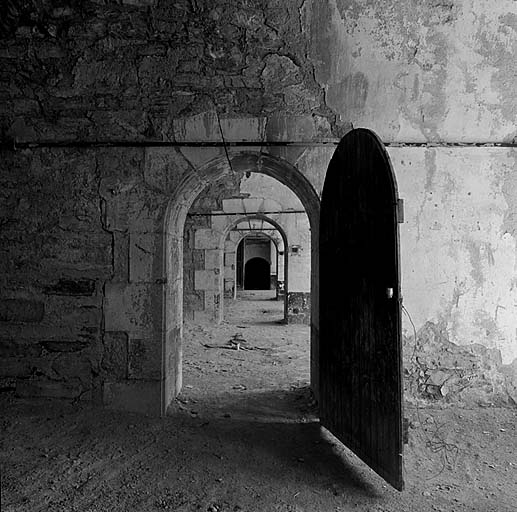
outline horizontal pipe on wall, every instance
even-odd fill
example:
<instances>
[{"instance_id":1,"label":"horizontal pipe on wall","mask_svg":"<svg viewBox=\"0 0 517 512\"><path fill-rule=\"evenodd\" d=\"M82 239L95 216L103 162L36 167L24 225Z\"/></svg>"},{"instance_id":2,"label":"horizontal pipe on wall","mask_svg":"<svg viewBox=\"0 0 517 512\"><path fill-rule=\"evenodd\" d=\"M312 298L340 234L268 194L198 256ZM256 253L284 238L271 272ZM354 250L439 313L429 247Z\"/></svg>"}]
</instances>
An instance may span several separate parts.
<instances>
[{"instance_id":1,"label":"horizontal pipe on wall","mask_svg":"<svg viewBox=\"0 0 517 512\"><path fill-rule=\"evenodd\" d=\"M0 142L0 149L7 150L49 148L84 148L113 147L117 148L162 147L267 147L289 147L296 146L307 147L334 146L339 143L339 139L331 139L316 141L189 141L164 141L150 140L128 141L119 140L77 141L27 141L5 140ZM454 142L438 141L416 142L385 141L384 145L388 147L449 147L453 148L472 147L517 147L517 142L490 142L484 141Z\"/></svg>"},{"instance_id":2,"label":"horizontal pipe on wall","mask_svg":"<svg viewBox=\"0 0 517 512\"><path fill-rule=\"evenodd\" d=\"M283 214L291 214L306 213L306 210L284 210L282 211L258 211L250 212L246 211L242 212L236 212L228 213L224 212L206 213L189 213L186 215L190 217L195 216L229 216L236 215L234 216L260 215ZM251 219L254 220L263 220L259 218L260 219ZM248 219L243 219L243 222L247 220Z\"/></svg>"}]
</instances>

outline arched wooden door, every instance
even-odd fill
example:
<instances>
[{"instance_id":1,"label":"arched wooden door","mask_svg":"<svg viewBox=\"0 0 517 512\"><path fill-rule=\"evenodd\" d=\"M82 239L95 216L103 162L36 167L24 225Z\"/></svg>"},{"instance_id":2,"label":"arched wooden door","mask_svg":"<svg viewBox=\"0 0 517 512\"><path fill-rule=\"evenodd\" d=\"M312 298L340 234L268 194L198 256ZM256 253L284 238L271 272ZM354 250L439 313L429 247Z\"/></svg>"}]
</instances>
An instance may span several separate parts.
<instances>
[{"instance_id":1,"label":"arched wooden door","mask_svg":"<svg viewBox=\"0 0 517 512\"><path fill-rule=\"evenodd\" d=\"M321 424L331 432L396 489L403 489L402 462L402 372L398 229L397 217L398 201L396 182L388 155L380 139L371 130L355 129L348 133L339 143L328 168L322 195L320 229L320 410Z\"/></svg>"}]
</instances>

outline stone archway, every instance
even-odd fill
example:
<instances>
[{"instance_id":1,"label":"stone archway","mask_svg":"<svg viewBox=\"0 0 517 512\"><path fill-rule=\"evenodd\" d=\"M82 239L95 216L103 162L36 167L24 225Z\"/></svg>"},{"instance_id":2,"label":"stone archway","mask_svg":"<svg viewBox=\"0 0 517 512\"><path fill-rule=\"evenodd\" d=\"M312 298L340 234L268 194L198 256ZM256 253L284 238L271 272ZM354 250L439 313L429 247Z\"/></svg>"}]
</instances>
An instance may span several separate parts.
<instances>
[{"instance_id":1,"label":"stone archway","mask_svg":"<svg viewBox=\"0 0 517 512\"><path fill-rule=\"evenodd\" d=\"M253 220L260 220L274 227L279 233L284 249L283 259L285 284L284 293L287 295L289 278L289 260L287 248L288 246L288 241L286 233L283 227L275 220L266 215L258 214L244 215L238 214L237 218L230 224L226 228L221 234L219 246L221 251L220 256L220 260L222 263L225 246L225 241L232 230L236 226L244 221ZM221 298L224 294L224 276L223 267L221 267L219 285L219 289L221 293ZM219 309L219 321L222 321L224 314L224 304L223 299L221 299L221 306ZM284 299L284 319L287 323L287 301Z\"/></svg>"},{"instance_id":2,"label":"stone archway","mask_svg":"<svg viewBox=\"0 0 517 512\"><path fill-rule=\"evenodd\" d=\"M276 237L275 234L258 232L264 240L268 240L274 245L275 249L276 263L271 260L273 266L276 266L276 276L274 289L277 291L277 299L278 297L278 282L284 283L285 258L288 256L284 249L284 242L279 233ZM243 270L238 268L239 262L237 256L238 250L245 240L254 237L249 234L244 234L235 241L230 241L228 237L225 243L225 257L229 254L233 255L231 259L234 264L233 281L233 292L230 297L237 299L237 290L240 284L242 287L243 275L240 275L240 283L237 277ZM225 288L225 297L229 295L227 290L226 281L227 275L224 276ZM228 244L231 243L231 248L228 252ZM241 261L241 268L244 261ZM275 228L275 233L277 232Z\"/></svg>"},{"instance_id":3,"label":"stone archway","mask_svg":"<svg viewBox=\"0 0 517 512\"><path fill-rule=\"evenodd\" d=\"M257 172L273 177L293 191L301 201L308 216L311 230L311 293L314 298L311 305L311 382L313 389L317 394L318 372L318 315L319 311L318 294L318 243L320 202L316 192L308 179L291 164L285 160L258 152L244 151L231 156L231 167L226 157L217 157L186 176L177 187L168 205L164 220L164 232L163 255L165 283L162 299L163 320L162 325L161 390L161 413L165 414L168 406L181 389L182 383L182 344L183 304L182 296L183 280L183 230L187 213L194 200L207 185L233 172Z\"/></svg>"},{"instance_id":4,"label":"stone archway","mask_svg":"<svg viewBox=\"0 0 517 512\"><path fill-rule=\"evenodd\" d=\"M277 241L271 237L267 235L260 236L259 232L259 236L247 235L242 237L235 250L235 254L237 254L240 248L243 252L243 254L247 242L254 243L269 243L270 251L270 257L268 261L270 273L269 278L267 283L267 287L262 289L272 290L277 291L276 283L278 278L272 279L274 275L278 273L278 255L279 251ZM234 298L237 298L237 289L246 289L246 282L250 277L248 272L245 268L251 258L247 260L243 257L241 262L237 257L235 268L236 275L240 275L240 281L235 279L236 286L234 290ZM274 255L271 250L271 246L275 248Z\"/></svg>"}]
</instances>

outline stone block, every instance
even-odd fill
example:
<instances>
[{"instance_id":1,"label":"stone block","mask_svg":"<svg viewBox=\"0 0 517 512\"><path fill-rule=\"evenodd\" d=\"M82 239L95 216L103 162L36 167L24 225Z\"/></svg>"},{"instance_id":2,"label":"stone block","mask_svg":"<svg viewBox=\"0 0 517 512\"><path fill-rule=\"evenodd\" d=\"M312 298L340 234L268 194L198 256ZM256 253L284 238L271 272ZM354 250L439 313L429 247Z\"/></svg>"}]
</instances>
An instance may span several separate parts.
<instances>
[{"instance_id":1,"label":"stone block","mask_svg":"<svg viewBox=\"0 0 517 512\"><path fill-rule=\"evenodd\" d=\"M44 288L45 294L50 295L79 296L90 296L95 293L96 285L96 280L80 278L82 279L61 278L56 282Z\"/></svg>"},{"instance_id":2,"label":"stone block","mask_svg":"<svg viewBox=\"0 0 517 512\"><path fill-rule=\"evenodd\" d=\"M129 343L127 333L118 331L114 332L105 332L103 339L104 344L101 365L102 370L108 380L121 379L126 379L128 372L128 347Z\"/></svg>"},{"instance_id":3,"label":"stone block","mask_svg":"<svg viewBox=\"0 0 517 512\"><path fill-rule=\"evenodd\" d=\"M232 223L232 217L225 215L211 215L210 218L210 227L214 230L222 234L228 226Z\"/></svg>"},{"instance_id":4,"label":"stone block","mask_svg":"<svg viewBox=\"0 0 517 512\"><path fill-rule=\"evenodd\" d=\"M263 139L264 127L266 119L265 117L253 117L251 118L225 118L221 119L221 127L226 140L249 141L259 141Z\"/></svg>"},{"instance_id":5,"label":"stone block","mask_svg":"<svg viewBox=\"0 0 517 512\"><path fill-rule=\"evenodd\" d=\"M91 393L85 390L83 386L78 382L72 382L56 381L43 378L36 378L32 379L19 379L16 383L16 395L20 397L37 398L35 397L74 399L79 398L87 400L91 398Z\"/></svg>"},{"instance_id":6,"label":"stone block","mask_svg":"<svg viewBox=\"0 0 517 512\"><path fill-rule=\"evenodd\" d=\"M99 327L101 320L102 312L101 308L102 304L100 297L64 296L51 296L46 297L45 306L46 313L42 324L52 326L66 326Z\"/></svg>"},{"instance_id":7,"label":"stone block","mask_svg":"<svg viewBox=\"0 0 517 512\"><path fill-rule=\"evenodd\" d=\"M200 229L195 232L195 249L218 249L220 242L221 234L211 229Z\"/></svg>"},{"instance_id":8,"label":"stone block","mask_svg":"<svg viewBox=\"0 0 517 512\"><path fill-rule=\"evenodd\" d=\"M181 390L182 386L182 349L180 341L181 337L181 328L173 328L166 333L165 354L164 382L165 386L164 393L165 405L169 406L171 402Z\"/></svg>"},{"instance_id":9,"label":"stone block","mask_svg":"<svg viewBox=\"0 0 517 512\"><path fill-rule=\"evenodd\" d=\"M44 343L48 341L60 341L72 343L79 342L95 343L99 338L99 330L100 326L91 327L78 325L64 325L50 326L42 324L30 323L8 323L0 322L0 340L12 340L23 345L27 343Z\"/></svg>"},{"instance_id":10,"label":"stone block","mask_svg":"<svg viewBox=\"0 0 517 512\"><path fill-rule=\"evenodd\" d=\"M218 289L217 291L213 292L209 292L205 293L204 310L211 319L211 321L216 322L218 321L221 304L221 295Z\"/></svg>"},{"instance_id":11,"label":"stone block","mask_svg":"<svg viewBox=\"0 0 517 512\"><path fill-rule=\"evenodd\" d=\"M145 153L144 178L147 185L160 191L171 194L178 185L185 174L191 170L191 166L181 152L173 148L146 148Z\"/></svg>"},{"instance_id":12,"label":"stone block","mask_svg":"<svg viewBox=\"0 0 517 512\"><path fill-rule=\"evenodd\" d=\"M220 157L224 155L224 148L214 148L208 147L204 148L194 147L183 147L180 151L187 161L191 164L193 168L197 169L201 167L209 162L214 159Z\"/></svg>"},{"instance_id":13,"label":"stone block","mask_svg":"<svg viewBox=\"0 0 517 512\"><path fill-rule=\"evenodd\" d=\"M139 333L145 337L152 336L153 332L161 332L162 324L163 284L146 283L141 284L106 283L105 288L104 315L105 321L105 330L110 331L122 331L135 334Z\"/></svg>"},{"instance_id":14,"label":"stone block","mask_svg":"<svg viewBox=\"0 0 517 512\"><path fill-rule=\"evenodd\" d=\"M113 280L117 282L127 282L129 279L129 233L113 232Z\"/></svg>"},{"instance_id":15,"label":"stone block","mask_svg":"<svg viewBox=\"0 0 517 512\"><path fill-rule=\"evenodd\" d=\"M231 231L228 235L227 241L229 241L229 243L228 248L231 249L235 250L237 245L240 240L242 235L239 232L235 231ZM225 244L225 248L227 247Z\"/></svg>"},{"instance_id":16,"label":"stone block","mask_svg":"<svg viewBox=\"0 0 517 512\"><path fill-rule=\"evenodd\" d=\"M245 211L243 204L243 199L239 198L233 198L229 199L223 199L222 203L223 211L230 214L244 213Z\"/></svg>"},{"instance_id":17,"label":"stone block","mask_svg":"<svg viewBox=\"0 0 517 512\"><path fill-rule=\"evenodd\" d=\"M195 270L195 290L216 290L218 285L218 277L214 270Z\"/></svg>"},{"instance_id":18,"label":"stone block","mask_svg":"<svg viewBox=\"0 0 517 512\"><path fill-rule=\"evenodd\" d=\"M214 319L213 312L208 312L204 310L200 310L202 311L194 311L193 314L193 322L197 324L212 324L214 323Z\"/></svg>"},{"instance_id":19,"label":"stone block","mask_svg":"<svg viewBox=\"0 0 517 512\"><path fill-rule=\"evenodd\" d=\"M43 302L39 301L20 298L14 298L10 299L0 299L0 322L14 322L18 323L31 322L40 322L43 318L45 314L45 307Z\"/></svg>"},{"instance_id":20,"label":"stone block","mask_svg":"<svg viewBox=\"0 0 517 512\"><path fill-rule=\"evenodd\" d=\"M113 409L141 413L158 417L161 413L161 382L157 380L146 381L132 380L133 381L110 382L103 383L103 402L106 407Z\"/></svg>"},{"instance_id":21,"label":"stone block","mask_svg":"<svg viewBox=\"0 0 517 512\"><path fill-rule=\"evenodd\" d=\"M246 118L220 118L220 124L216 115L211 112L207 112L186 118L180 119L176 122L175 131L176 140L220 141L222 128L224 135L227 140L251 141L260 141L263 137L265 118L252 117Z\"/></svg>"},{"instance_id":22,"label":"stone block","mask_svg":"<svg viewBox=\"0 0 517 512\"><path fill-rule=\"evenodd\" d=\"M233 298L234 291L235 287L235 281L232 279L225 279L224 282L224 297L229 298Z\"/></svg>"},{"instance_id":23,"label":"stone block","mask_svg":"<svg viewBox=\"0 0 517 512\"><path fill-rule=\"evenodd\" d=\"M94 151L97 157L97 165L102 177L118 180L119 183L138 183L142 175L142 169L145 156L145 148L131 148L126 147L118 148L112 147L104 149L99 148ZM101 194L103 190L101 186ZM98 180L96 184L98 187Z\"/></svg>"},{"instance_id":24,"label":"stone block","mask_svg":"<svg viewBox=\"0 0 517 512\"><path fill-rule=\"evenodd\" d=\"M192 252L192 268L195 270L204 270L205 268L205 250L199 249L194 249Z\"/></svg>"},{"instance_id":25,"label":"stone block","mask_svg":"<svg viewBox=\"0 0 517 512\"><path fill-rule=\"evenodd\" d=\"M151 7L155 5L156 5L157 0L122 0L122 4L125 5L129 5L137 7Z\"/></svg>"},{"instance_id":26,"label":"stone block","mask_svg":"<svg viewBox=\"0 0 517 512\"><path fill-rule=\"evenodd\" d=\"M219 269L221 265L221 252L218 248L214 250L205 250L205 270L215 269Z\"/></svg>"},{"instance_id":27,"label":"stone block","mask_svg":"<svg viewBox=\"0 0 517 512\"><path fill-rule=\"evenodd\" d=\"M92 383L92 362L89 354L71 353L59 353L52 362L50 366L55 375L60 380L67 382L80 381L84 386L90 388Z\"/></svg>"},{"instance_id":28,"label":"stone block","mask_svg":"<svg viewBox=\"0 0 517 512\"><path fill-rule=\"evenodd\" d=\"M20 378L27 377L31 376L32 372L32 361L26 356L22 357L2 357L0 360L0 375L2 378L11 377L16 377Z\"/></svg>"},{"instance_id":29,"label":"stone block","mask_svg":"<svg viewBox=\"0 0 517 512\"><path fill-rule=\"evenodd\" d=\"M129 379L137 379L146 380L161 379L162 339L137 339L129 338L129 354L128 375Z\"/></svg>"},{"instance_id":30,"label":"stone block","mask_svg":"<svg viewBox=\"0 0 517 512\"><path fill-rule=\"evenodd\" d=\"M130 282L136 283L141 282L152 282L163 277L164 268L163 267L163 252L162 247L163 237L163 233L130 233L129 252L129 274Z\"/></svg>"},{"instance_id":31,"label":"stone block","mask_svg":"<svg viewBox=\"0 0 517 512\"><path fill-rule=\"evenodd\" d=\"M138 179L134 178L128 181L123 181L114 177L103 179L101 183L101 196L105 199L104 223L106 230L124 232L129 230L135 232L158 232L163 231L163 220L168 202L170 198L161 191L145 188Z\"/></svg>"},{"instance_id":32,"label":"stone block","mask_svg":"<svg viewBox=\"0 0 517 512\"><path fill-rule=\"evenodd\" d=\"M79 352L89 346L88 342L80 340L47 340L41 342L41 346L48 352L57 353L64 353Z\"/></svg>"},{"instance_id":33,"label":"stone block","mask_svg":"<svg viewBox=\"0 0 517 512\"><path fill-rule=\"evenodd\" d=\"M242 200L244 207L244 211L253 213L258 212L268 211L266 207L266 200L263 198L259 198L249 197L251 198L246 198ZM279 207L276 202L272 202L277 206L272 206L269 211L275 211ZM271 204L271 201L267 202Z\"/></svg>"},{"instance_id":34,"label":"stone block","mask_svg":"<svg viewBox=\"0 0 517 512\"><path fill-rule=\"evenodd\" d=\"M17 356L26 357L39 357L42 352L42 345L37 341L21 340L14 338L6 338L2 337L0 340L0 360L4 358L9 358Z\"/></svg>"},{"instance_id":35,"label":"stone block","mask_svg":"<svg viewBox=\"0 0 517 512\"><path fill-rule=\"evenodd\" d=\"M184 298L183 302L184 306L184 312L191 312L197 310L202 310L204 306L204 292L200 291L198 292L188 293L184 294Z\"/></svg>"},{"instance_id":36,"label":"stone block","mask_svg":"<svg viewBox=\"0 0 517 512\"><path fill-rule=\"evenodd\" d=\"M41 243L42 245L38 260L41 274L48 275L51 279L64 272L77 271L83 275L92 275L100 278L111 275L113 269L112 264L112 235L105 232L91 232L85 231L80 233L64 232L54 232L48 235L42 236ZM59 281L55 283L56 287L49 286L48 293L53 294L86 295L89 291L88 284L82 283L85 287L81 289L81 283L75 284L66 282L74 279L64 278L65 282L61 285ZM66 290L69 283L70 289Z\"/></svg>"},{"instance_id":37,"label":"stone block","mask_svg":"<svg viewBox=\"0 0 517 512\"><path fill-rule=\"evenodd\" d=\"M312 140L317 134L316 132L318 121L311 116L297 116L273 115L268 117L266 132L269 140L274 140L278 141L283 140ZM328 130L327 136L331 136L331 131Z\"/></svg>"},{"instance_id":38,"label":"stone block","mask_svg":"<svg viewBox=\"0 0 517 512\"><path fill-rule=\"evenodd\" d=\"M194 270L185 270L184 268L183 279L183 287L184 293L191 293L194 289Z\"/></svg>"},{"instance_id":39,"label":"stone block","mask_svg":"<svg viewBox=\"0 0 517 512\"><path fill-rule=\"evenodd\" d=\"M236 260L236 256L235 252L226 252L224 255L224 266L226 267L230 267L235 264Z\"/></svg>"}]
</instances>

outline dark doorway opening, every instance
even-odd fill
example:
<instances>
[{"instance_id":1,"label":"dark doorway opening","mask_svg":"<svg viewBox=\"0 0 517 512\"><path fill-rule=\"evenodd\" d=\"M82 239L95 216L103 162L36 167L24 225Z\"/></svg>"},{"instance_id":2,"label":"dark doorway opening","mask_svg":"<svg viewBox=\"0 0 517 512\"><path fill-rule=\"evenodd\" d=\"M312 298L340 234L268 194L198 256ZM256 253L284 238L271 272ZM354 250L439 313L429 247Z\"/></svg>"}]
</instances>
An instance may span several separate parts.
<instances>
[{"instance_id":1,"label":"dark doorway opening","mask_svg":"<svg viewBox=\"0 0 517 512\"><path fill-rule=\"evenodd\" d=\"M259 257L255 257L246 262L244 270L244 288L247 290L270 290L270 263L264 259Z\"/></svg>"}]
</instances>

